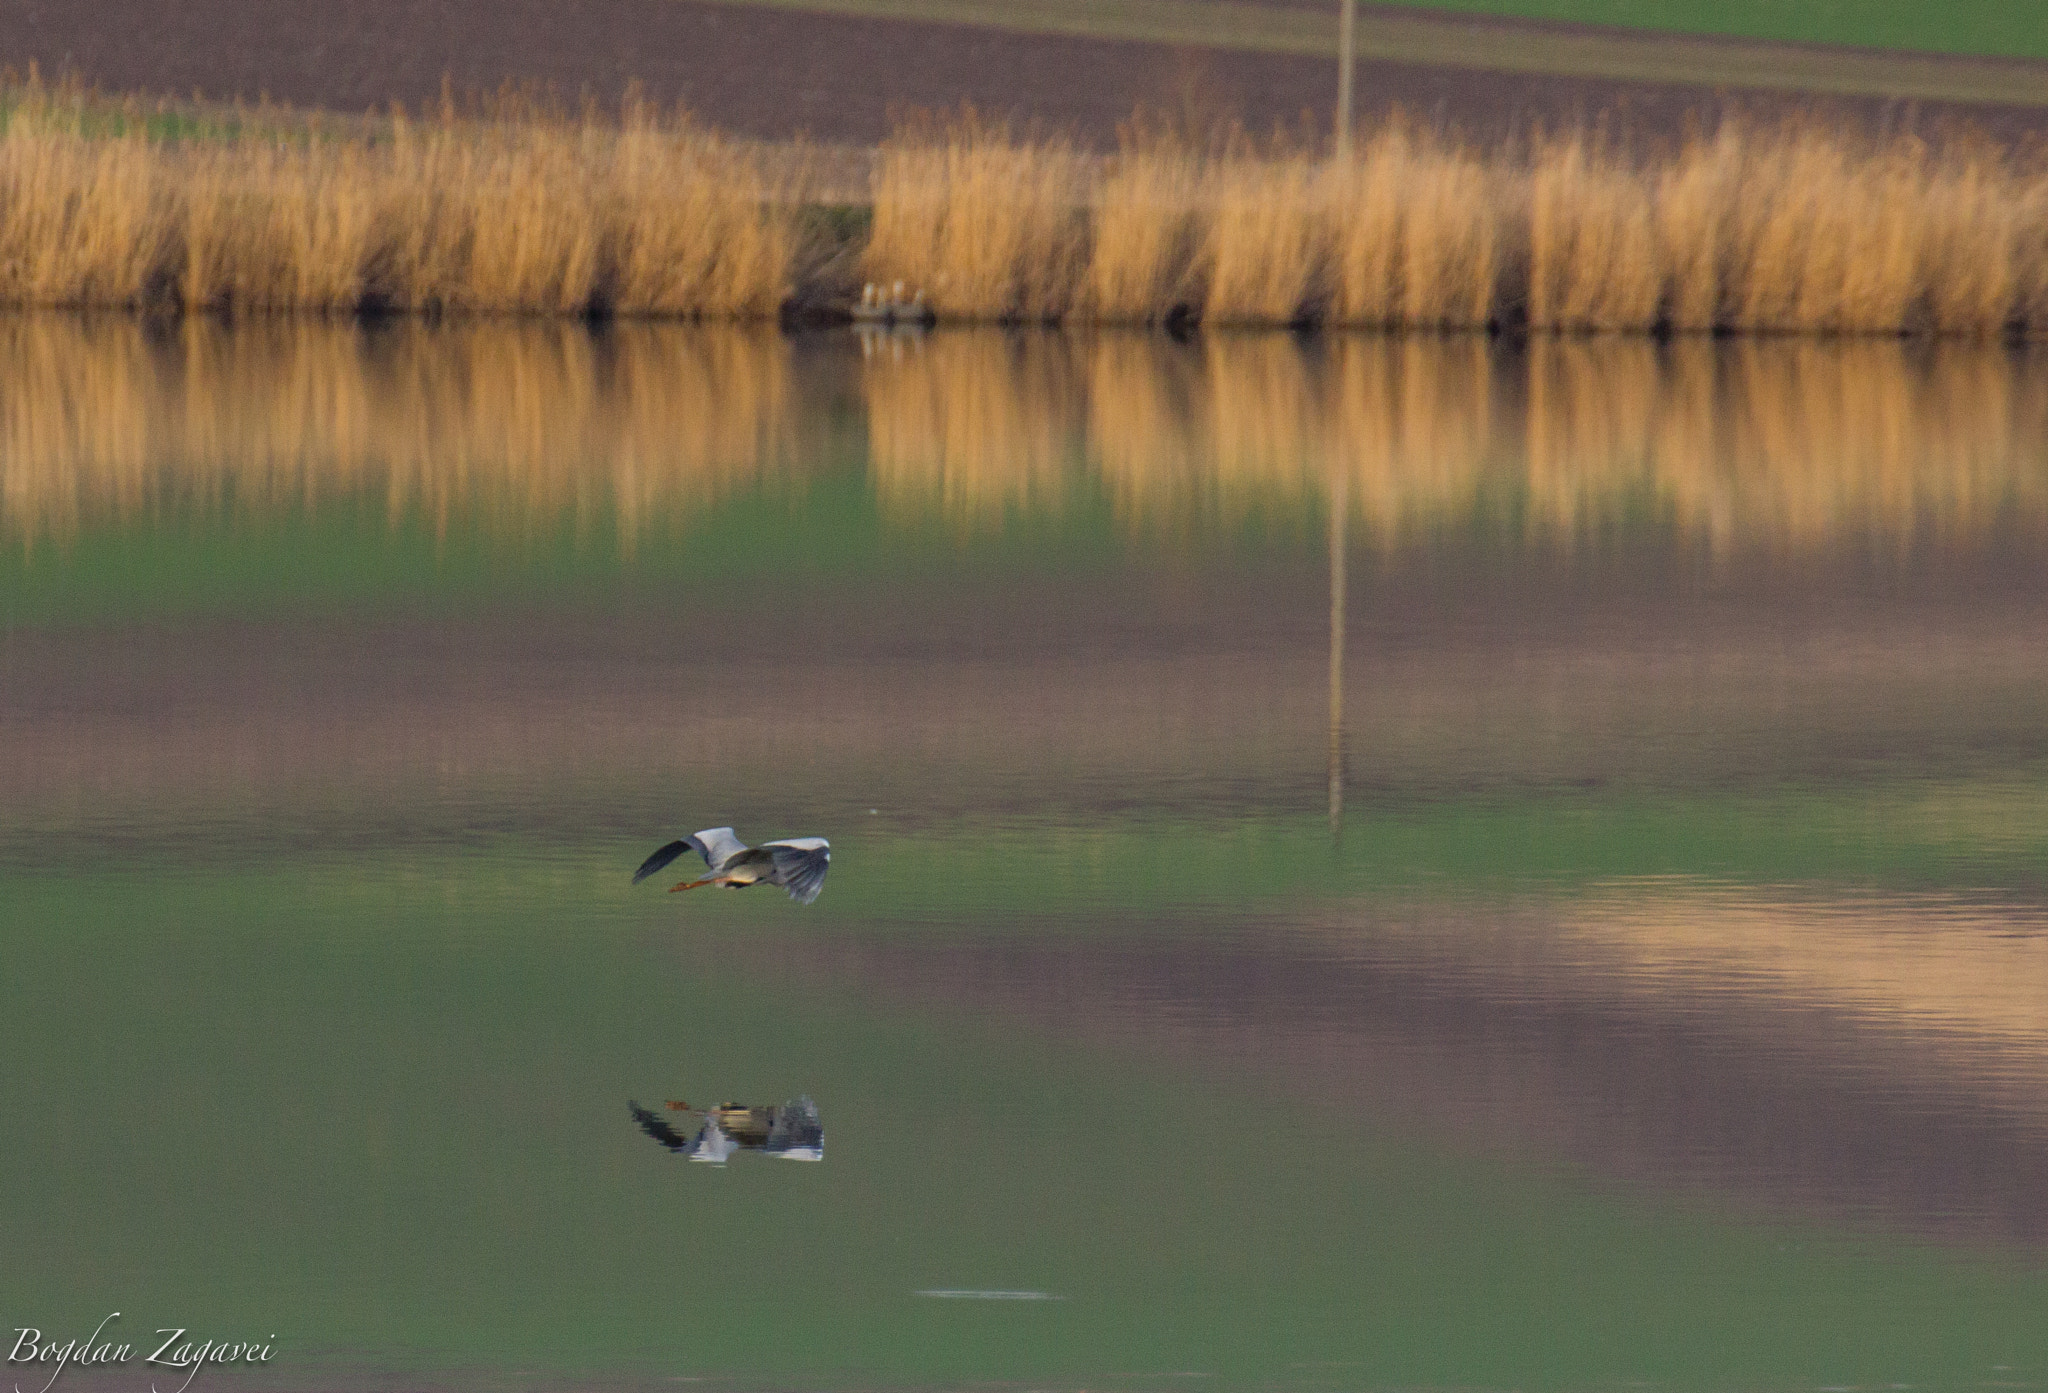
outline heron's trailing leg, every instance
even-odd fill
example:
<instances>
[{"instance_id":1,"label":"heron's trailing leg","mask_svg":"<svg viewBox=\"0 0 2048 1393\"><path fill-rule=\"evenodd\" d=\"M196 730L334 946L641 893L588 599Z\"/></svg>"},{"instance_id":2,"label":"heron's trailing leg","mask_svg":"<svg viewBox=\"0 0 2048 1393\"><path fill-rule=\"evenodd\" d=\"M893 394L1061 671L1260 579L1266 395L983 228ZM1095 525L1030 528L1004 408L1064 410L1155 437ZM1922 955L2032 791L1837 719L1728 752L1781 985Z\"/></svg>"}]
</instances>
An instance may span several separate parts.
<instances>
[{"instance_id":1,"label":"heron's trailing leg","mask_svg":"<svg viewBox=\"0 0 2048 1393\"><path fill-rule=\"evenodd\" d=\"M691 882L682 883L670 888L670 893L696 888L707 885L723 883L722 878L714 876Z\"/></svg>"}]
</instances>

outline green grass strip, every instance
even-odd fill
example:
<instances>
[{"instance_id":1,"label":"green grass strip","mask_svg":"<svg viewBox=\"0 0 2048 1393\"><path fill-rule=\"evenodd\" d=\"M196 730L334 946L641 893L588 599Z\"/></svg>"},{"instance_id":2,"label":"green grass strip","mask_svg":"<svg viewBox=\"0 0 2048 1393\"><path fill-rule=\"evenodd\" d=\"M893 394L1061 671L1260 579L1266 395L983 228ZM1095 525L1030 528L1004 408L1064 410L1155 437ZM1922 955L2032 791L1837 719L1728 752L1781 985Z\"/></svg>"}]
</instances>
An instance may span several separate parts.
<instances>
[{"instance_id":1,"label":"green grass strip","mask_svg":"<svg viewBox=\"0 0 2048 1393\"><path fill-rule=\"evenodd\" d=\"M1423 12L1455 12L1492 17L1591 24L1783 42L1848 45L1872 49L1905 49L1931 53L2048 59L2048 8L1991 0L1799 0L1799 4L1776 0L1383 0Z\"/></svg>"},{"instance_id":2,"label":"green grass strip","mask_svg":"<svg viewBox=\"0 0 2048 1393\"><path fill-rule=\"evenodd\" d=\"M1834 95L2030 105L2048 105L2048 70L2028 64L1843 48L1833 51L1674 33L1591 32L1483 26L1454 15L1365 13L1358 17L1355 52L1370 60L1572 77ZM1302 55L1336 55L1337 5L1303 8L1208 0L821 0L719 0L723 3L841 16L959 24L1018 32ZM2048 56L2048 37L2019 51L2019 56Z\"/></svg>"}]
</instances>

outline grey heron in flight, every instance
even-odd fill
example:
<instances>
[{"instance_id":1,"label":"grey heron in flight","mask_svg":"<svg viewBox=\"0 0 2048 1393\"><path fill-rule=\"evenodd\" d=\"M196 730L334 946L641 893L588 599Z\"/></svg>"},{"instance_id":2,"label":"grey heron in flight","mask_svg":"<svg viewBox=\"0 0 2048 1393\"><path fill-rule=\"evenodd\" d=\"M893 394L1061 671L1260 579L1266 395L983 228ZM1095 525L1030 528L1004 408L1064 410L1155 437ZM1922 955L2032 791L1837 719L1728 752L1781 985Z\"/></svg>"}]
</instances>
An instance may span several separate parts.
<instances>
[{"instance_id":1,"label":"grey heron in flight","mask_svg":"<svg viewBox=\"0 0 2048 1393\"><path fill-rule=\"evenodd\" d=\"M706 829L666 844L649 856L632 877L636 885L693 849L703 857L711 875L671 887L671 893L712 884L738 889L764 883L782 886L798 903L811 904L821 891L830 860L829 842L822 838L801 838L773 841L753 849L737 839L731 827Z\"/></svg>"},{"instance_id":2,"label":"grey heron in flight","mask_svg":"<svg viewBox=\"0 0 2048 1393\"><path fill-rule=\"evenodd\" d=\"M818 1107L806 1094L781 1106L745 1107L731 1102L707 1109L691 1109L686 1102L670 1101L666 1106L670 1112L701 1114L702 1122L693 1136L674 1129L664 1117L629 1100L630 1111L642 1131L669 1150L695 1161L723 1164L736 1150L751 1150L786 1159L812 1161L823 1160L823 1129Z\"/></svg>"}]
</instances>

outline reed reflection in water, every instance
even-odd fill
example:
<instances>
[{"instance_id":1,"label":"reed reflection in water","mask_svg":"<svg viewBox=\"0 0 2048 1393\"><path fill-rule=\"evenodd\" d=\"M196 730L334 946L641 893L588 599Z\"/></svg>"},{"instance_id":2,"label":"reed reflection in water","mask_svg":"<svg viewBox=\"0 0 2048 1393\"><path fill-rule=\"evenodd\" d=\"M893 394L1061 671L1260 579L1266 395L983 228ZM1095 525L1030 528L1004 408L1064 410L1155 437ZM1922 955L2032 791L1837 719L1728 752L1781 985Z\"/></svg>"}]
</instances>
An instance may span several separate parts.
<instances>
[{"instance_id":1,"label":"reed reflection in water","mask_svg":"<svg viewBox=\"0 0 2048 1393\"><path fill-rule=\"evenodd\" d=\"M854 338L669 327L524 325L354 327L293 320L231 328L192 319L170 329L51 316L0 324L0 529L19 545L168 510L278 512L341 496L378 498L392 515L476 516L498 535L561 525L615 528L627 546L659 516L821 466L838 404L849 392L865 422L871 485L890 516L942 515L964 535L1105 496L1128 531L1170 533L1337 501L1370 543L1394 547L1475 522L1566 549L1645 524L1717 554L1958 543L2048 525L2048 372L2034 355L1994 345L1914 346L1899 341L1538 339L1502 346L1476 336L1210 334L1189 345L1161 335L958 332L895 340L861 354Z\"/></svg>"},{"instance_id":2,"label":"reed reflection in water","mask_svg":"<svg viewBox=\"0 0 2048 1393\"><path fill-rule=\"evenodd\" d=\"M1140 529L1277 512L1338 498L1374 541L1393 545L1478 518L1514 519L1530 539L1571 546L1631 521L1653 521L1716 551L1751 548L1802 553L1846 540L1959 542L2000 525L2036 528L2048 515L2042 424L2048 420L2048 377L2032 357L1992 346L1927 353L1895 341L1651 342L1543 337L1505 348L1478 337L1213 335L1188 348L1164 338L941 336L869 369L888 386L868 393L879 487L910 501L939 494L952 515L996 515L1024 491L1023 479L1080 481L1072 464L1083 457L1129 526Z\"/></svg>"},{"instance_id":3,"label":"reed reflection in water","mask_svg":"<svg viewBox=\"0 0 2048 1393\"><path fill-rule=\"evenodd\" d=\"M453 514L483 514L497 533L613 519L627 544L661 508L714 496L794 465L805 453L797 433L809 418L793 401L787 343L773 331L723 330L713 333L625 325L596 335L580 325L502 323L442 329L411 324L369 329L307 321L261 321L230 329L198 319L159 329L133 321L47 316L0 320L0 527L17 540L61 539L87 527L191 509L265 515L346 497L380 499L392 517L421 513L444 525Z\"/></svg>"}]
</instances>

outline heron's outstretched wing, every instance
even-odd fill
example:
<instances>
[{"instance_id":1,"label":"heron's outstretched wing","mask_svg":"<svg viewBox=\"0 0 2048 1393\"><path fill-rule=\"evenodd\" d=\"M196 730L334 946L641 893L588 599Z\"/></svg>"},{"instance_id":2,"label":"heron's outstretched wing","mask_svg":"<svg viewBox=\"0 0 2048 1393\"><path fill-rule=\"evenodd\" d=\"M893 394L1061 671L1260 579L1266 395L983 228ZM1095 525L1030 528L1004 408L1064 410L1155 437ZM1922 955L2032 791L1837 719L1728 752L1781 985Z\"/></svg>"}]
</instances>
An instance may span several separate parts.
<instances>
[{"instance_id":1,"label":"heron's outstretched wing","mask_svg":"<svg viewBox=\"0 0 2048 1393\"><path fill-rule=\"evenodd\" d=\"M704 830L666 844L647 858L635 873L633 880L635 884L656 873L687 852L694 850L702 856L708 868L715 873L725 869L732 856L749 849L738 840L730 827Z\"/></svg>"},{"instance_id":2,"label":"heron's outstretched wing","mask_svg":"<svg viewBox=\"0 0 2048 1393\"><path fill-rule=\"evenodd\" d=\"M799 838L764 843L762 849L772 853L777 880L798 903L811 904L821 891L829 865L830 855L829 844L824 838Z\"/></svg>"},{"instance_id":3,"label":"heron's outstretched wing","mask_svg":"<svg viewBox=\"0 0 2048 1393\"><path fill-rule=\"evenodd\" d=\"M748 846L736 837L731 827L721 827L697 831L690 839L704 856L708 867L715 873L724 870L732 857L747 850Z\"/></svg>"},{"instance_id":4,"label":"heron's outstretched wing","mask_svg":"<svg viewBox=\"0 0 2048 1393\"><path fill-rule=\"evenodd\" d=\"M795 1151L808 1153L800 1159L822 1159L822 1122L817 1106L806 1094L783 1105L775 1111L774 1121L763 1149L772 1153L785 1154Z\"/></svg>"},{"instance_id":5,"label":"heron's outstretched wing","mask_svg":"<svg viewBox=\"0 0 2048 1393\"><path fill-rule=\"evenodd\" d=\"M692 1145L690 1160L723 1165L731 1154L738 1148L738 1144L725 1133L714 1116L708 1118Z\"/></svg>"},{"instance_id":6,"label":"heron's outstretched wing","mask_svg":"<svg viewBox=\"0 0 2048 1393\"><path fill-rule=\"evenodd\" d=\"M695 848L694 839L686 838L670 842L652 853L641 865L633 876L633 883L637 884L670 864L680 856Z\"/></svg>"},{"instance_id":7,"label":"heron's outstretched wing","mask_svg":"<svg viewBox=\"0 0 2048 1393\"><path fill-rule=\"evenodd\" d=\"M672 1151L680 1152L690 1149L692 1144L672 1129L662 1117L629 1100L629 1107L637 1123L646 1134Z\"/></svg>"}]
</instances>

